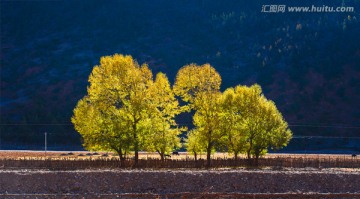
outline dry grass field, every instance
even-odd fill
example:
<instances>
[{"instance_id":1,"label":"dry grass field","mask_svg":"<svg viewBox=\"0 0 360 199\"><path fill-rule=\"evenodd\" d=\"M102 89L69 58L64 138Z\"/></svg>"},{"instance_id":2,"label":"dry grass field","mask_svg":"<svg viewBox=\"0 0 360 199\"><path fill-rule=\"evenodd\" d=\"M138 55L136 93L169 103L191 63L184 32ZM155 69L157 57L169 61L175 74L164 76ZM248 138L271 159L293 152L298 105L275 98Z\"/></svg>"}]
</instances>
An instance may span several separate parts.
<instances>
[{"instance_id":1,"label":"dry grass field","mask_svg":"<svg viewBox=\"0 0 360 199\"><path fill-rule=\"evenodd\" d=\"M71 159L83 159L90 158L94 159L99 158L119 158L116 154L112 153L100 152L78 151L74 152L66 151L46 151L48 152L40 151L0 151L0 159L37 159L60 159L64 158ZM262 158L293 158L322 159L342 159L347 160L360 159L360 156L355 158L350 155L352 154L286 154L274 153L272 154L267 154ZM139 152L139 159L160 159L160 157L157 153L145 152ZM194 156L185 152L179 152L179 155L171 155L170 159L176 160L187 159L193 159ZM212 159L222 158L224 159L233 158L233 154L223 153L216 153L212 155ZM197 157L201 159L206 159L206 154L201 154ZM129 154L129 158L133 157L133 154ZM241 155L240 158L245 158L245 155Z\"/></svg>"},{"instance_id":2,"label":"dry grass field","mask_svg":"<svg viewBox=\"0 0 360 199\"><path fill-rule=\"evenodd\" d=\"M154 168L158 169L165 168L169 169L190 168L207 168L205 154L199 155L196 162L193 156L185 152L179 152L178 154L167 157L165 161L161 161L159 155L155 153L140 152L138 165L133 158L133 154L129 154L126 160L120 162L118 156L112 153L81 151L74 152L52 151L45 152L43 151L0 151L0 168L7 169L44 169L67 170L92 169L136 168ZM360 158L349 155L313 154L269 154L261 158L257 161L253 159L249 160L242 156L235 160L231 154L225 153L216 153L212 155L211 168L232 168L251 167L264 168L268 167L273 168L305 168L326 169L333 168L360 169Z\"/></svg>"}]
</instances>

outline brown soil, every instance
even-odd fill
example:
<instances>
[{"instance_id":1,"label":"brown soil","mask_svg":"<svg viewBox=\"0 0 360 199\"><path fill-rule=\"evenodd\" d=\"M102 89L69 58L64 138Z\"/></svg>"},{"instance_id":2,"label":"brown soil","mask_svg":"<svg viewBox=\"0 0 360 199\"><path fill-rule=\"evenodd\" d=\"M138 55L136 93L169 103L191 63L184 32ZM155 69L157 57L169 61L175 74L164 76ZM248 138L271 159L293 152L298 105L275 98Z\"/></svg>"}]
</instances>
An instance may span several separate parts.
<instances>
[{"instance_id":1,"label":"brown soil","mask_svg":"<svg viewBox=\"0 0 360 199\"><path fill-rule=\"evenodd\" d=\"M270 198L264 196L273 194L272 198L294 198L298 197L302 194L313 195L309 198L356 198L360 196L360 172L334 169L328 170L290 169L279 171L267 170L224 169L220 170L94 170L72 171L16 170L0 170L0 196L16 196L16 194L33 194L42 195L51 194L48 196L71 194L66 196L82 196L87 195L110 196L132 194L138 194L139 199L146 197L139 194L146 194L151 198L155 198L155 195L172 197L180 193L191 193L199 196L209 194L208 197L212 197L211 194L216 198L227 198L226 194L235 194L233 198L238 194L240 199L241 194L250 194L249 197L253 198L252 193L255 198ZM216 194L224 193L223 197L215 197ZM280 194L279 197L274 197L274 194Z\"/></svg>"}]
</instances>

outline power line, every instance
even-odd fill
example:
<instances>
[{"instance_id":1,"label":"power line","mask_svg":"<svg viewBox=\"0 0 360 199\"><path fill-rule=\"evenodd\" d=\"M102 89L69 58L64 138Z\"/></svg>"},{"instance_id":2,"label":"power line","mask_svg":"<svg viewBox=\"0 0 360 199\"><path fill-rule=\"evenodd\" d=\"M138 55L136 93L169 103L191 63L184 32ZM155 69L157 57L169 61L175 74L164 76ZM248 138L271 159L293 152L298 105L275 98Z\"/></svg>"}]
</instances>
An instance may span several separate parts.
<instances>
[{"instance_id":1,"label":"power line","mask_svg":"<svg viewBox=\"0 0 360 199\"><path fill-rule=\"evenodd\" d=\"M329 124L321 124L323 123L315 124L303 123L299 123L293 122L295 123L289 123L288 126L291 127L297 127L316 128L331 128L350 129L360 129L360 126L347 125L343 124L337 124L333 125ZM10 123L6 124L0 124L0 126L71 126L74 124L70 123ZM183 123L178 123L178 125L193 125L193 123L189 122L181 122Z\"/></svg>"},{"instance_id":2,"label":"power line","mask_svg":"<svg viewBox=\"0 0 360 199\"><path fill-rule=\"evenodd\" d=\"M324 125L308 124L290 124L287 126L294 127L301 127L318 128L340 128L345 129L349 128L354 129L360 129L360 126L355 126L339 125Z\"/></svg>"},{"instance_id":3,"label":"power line","mask_svg":"<svg viewBox=\"0 0 360 199\"><path fill-rule=\"evenodd\" d=\"M70 123L41 123L33 124L35 123L31 124L32 123L28 124L20 123L15 123L13 124L0 124L0 126L69 126L74 124Z\"/></svg>"},{"instance_id":4,"label":"power line","mask_svg":"<svg viewBox=\"0 0 360 199\"><path fill-rule=\"evenodd\" d=\"M316 136L318 135L314 136L298 136L295 135L291 137L293 138L297 139L295 138L306 139L304 138L310 139L314 138L316 139L320 138L333 139L341 139L345 138L350 139L360 139L360 137L352 136L351 137L347 136Z\"/></svg>"}]
</instances>

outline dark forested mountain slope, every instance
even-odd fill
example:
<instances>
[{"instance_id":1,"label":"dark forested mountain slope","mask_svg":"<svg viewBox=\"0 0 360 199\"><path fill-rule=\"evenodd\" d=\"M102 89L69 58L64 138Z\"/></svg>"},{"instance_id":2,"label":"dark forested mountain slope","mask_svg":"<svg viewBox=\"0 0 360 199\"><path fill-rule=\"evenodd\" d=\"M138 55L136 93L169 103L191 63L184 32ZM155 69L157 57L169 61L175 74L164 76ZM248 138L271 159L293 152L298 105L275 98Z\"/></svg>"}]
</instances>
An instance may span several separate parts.
<instances>
[{"instance_id":1,"label":"dark forested mountain slope","mask_svg":"<svg viewBox=\"0 0 360 199\"><path fill-rule=\"evenodd\" d=\"M200 64L209 63L219 71L223 79L223 89L230 86L258 83L262 86L267 97L274 100L286 119L291 124L294 135L360 136L360 128L341 128L360 126L360 2L355 0L344 1L345 6L355 6L355 13L261 13L262 5L276 3L267 1L258 1L254 2L234 0L186 1L140 1L1 1L1 124L31 124L33 125L1 125L1 133L8 139L33 139L31 134L49 130L54 133L58 133L66 143L70 140L62 135L75 135L73 128L69 123L73 108L78 100L86 94L87 80L93 66L97 64L101 56L117 53L130 54L141 63L146 62L154 72L163 71L173 81L180 66L193 62ZM319 5L340 6L342 2L328 1L281 1L279 4L303 6ZM190 117L185 116L178 120L185 124L191 123ZM27 137L15 138L15 134L27 134ZM57 124L57 125L36 125L32 124ZM295 126L304 124L309 127Z\"/></svg>"}]
</instances>

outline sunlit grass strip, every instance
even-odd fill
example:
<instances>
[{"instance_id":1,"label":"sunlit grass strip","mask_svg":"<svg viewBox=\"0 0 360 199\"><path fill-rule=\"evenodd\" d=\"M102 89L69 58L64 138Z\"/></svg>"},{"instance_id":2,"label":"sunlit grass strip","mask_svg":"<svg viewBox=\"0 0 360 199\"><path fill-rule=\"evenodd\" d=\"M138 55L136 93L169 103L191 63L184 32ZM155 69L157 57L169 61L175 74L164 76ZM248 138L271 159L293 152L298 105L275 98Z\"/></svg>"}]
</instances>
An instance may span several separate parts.
<instances>
[{"instance_id":1,"label":"sunlit grass strip","mask_svg":"<svg viewBox=\"0 0 360 199\"><path fill-rule=\"evenodd\" d=\"M308 158L298 157L275 157L261 158L257 161L253 159L250 160L243 158L236 160L232 158L216 158L212 159L210 167L208 167L204 159L196 160L190 157L186 159L168 159L164 161L156 158L139 159L137 166L132 158L120 161L118 157L90 157L74 158L70 157L56 158L34 157L14 158L8 158L0 159L0 168L7 169L44 169L67 170L90 169L100 169L131 168L153 168L157 169L166 168L172 169L181 168L237 168L241 167L250 168L263 168L268 167L276 169L289 168L314 168L318 169L331 168L345 168L360 169L360 159L342 158L329 156L329 157Z\"/></svg>"}]
</instances>

